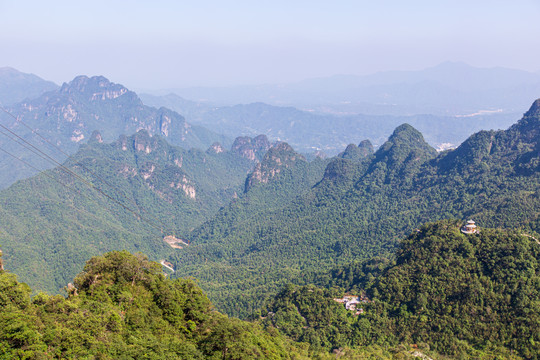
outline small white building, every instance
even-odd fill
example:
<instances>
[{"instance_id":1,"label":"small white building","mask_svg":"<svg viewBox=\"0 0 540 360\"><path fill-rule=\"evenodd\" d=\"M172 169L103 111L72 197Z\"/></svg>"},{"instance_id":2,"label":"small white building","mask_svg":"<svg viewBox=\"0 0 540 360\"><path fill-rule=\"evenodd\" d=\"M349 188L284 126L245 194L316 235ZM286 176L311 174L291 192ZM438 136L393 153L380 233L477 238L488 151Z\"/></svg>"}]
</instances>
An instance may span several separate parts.
<instances>
[{"instance_id":1,"label":"small white building","mask_svg":"<svg viewBox=\"0 0 540 360\"><path fill-rule=\"evenodd\" d=\"M472 220L468 220L466 224L461 228L461 232L467 234L473 234L478 233L478 231L477 226L476 226L474 221Z\"/></svg>"}]
</instances>

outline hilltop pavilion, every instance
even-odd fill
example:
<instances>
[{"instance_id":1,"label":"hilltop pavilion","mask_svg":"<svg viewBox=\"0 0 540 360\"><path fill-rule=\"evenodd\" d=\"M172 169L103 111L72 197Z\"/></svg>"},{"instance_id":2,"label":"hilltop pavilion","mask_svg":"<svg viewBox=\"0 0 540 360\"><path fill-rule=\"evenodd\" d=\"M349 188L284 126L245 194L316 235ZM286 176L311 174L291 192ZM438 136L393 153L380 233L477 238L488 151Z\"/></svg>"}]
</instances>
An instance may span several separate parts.
<instances>
[{"instance_id":1,"label":"hilltop pavilion","mask_svg":"<svg viewBox=\"0 0 540 360\"><path fill-rule=\"evenodd\" d=\"M478 231L477 226L476 226L474 221L472 220L468 220L466 224L461 228L461 232L467 234L473 234L478 233Z\"/></svg>"}]
</instances>

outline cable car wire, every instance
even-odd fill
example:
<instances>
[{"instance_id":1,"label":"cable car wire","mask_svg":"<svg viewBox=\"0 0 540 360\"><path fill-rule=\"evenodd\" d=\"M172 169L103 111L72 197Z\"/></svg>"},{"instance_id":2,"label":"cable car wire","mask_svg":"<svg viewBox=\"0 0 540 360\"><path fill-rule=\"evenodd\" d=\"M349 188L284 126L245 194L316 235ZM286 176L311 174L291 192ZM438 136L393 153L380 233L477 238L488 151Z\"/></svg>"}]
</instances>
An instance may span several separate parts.
<instances>
[{"instance_id":1,"label":"cable car wire","mask_svg":"<svg viewBox=\"0 0 540 360\"><path fill-rule=\"evenodd\" d=\"M103 182L112 188L116 189L120 194L120 196L132 201L131 202L134 206L144 212L156 222L161 224L161 232L168 227L160 220L149 213L132 199L129 199L126 195L123 190L112 184L100 176L80 162L73 161L78 165L90 173L95 177ZM20 123L28 129L34 134L66 156L69 159L74 160L71 155L66 152L57 145L53 143L44 137L40 134L34 129L28 125L23 121L5 109L4 107L0 106L0 109L15 120L17 124ZM55 161L56 165L64 167L59 162ZM91 184L92 188L96 185Z\"/></svg>"},{"instance_id":2,"label":"cable car wire","mask_svg":"<svg viewBox=\"0 0 540 360\"><path fill-rule=\"evenodd\" d=\"M20 141L27 145L23 145L26 148L36 154L59 167L60 169L78 179L91 188L97 191L126 210L132 213L138 218L163 232L163 227L157 225L143 217L140 213L131 209L116 199L107 194L95 185L82 177L70 169L60 163L50 156L45 153L29 142L2 124L0 124L0 127L7 131L13 136L19 140L18 143L22 145ZM7 135L3 131L2 134ZM10 137L11 140L15 140L14 139Z\"/></svg>"}]
</instances>

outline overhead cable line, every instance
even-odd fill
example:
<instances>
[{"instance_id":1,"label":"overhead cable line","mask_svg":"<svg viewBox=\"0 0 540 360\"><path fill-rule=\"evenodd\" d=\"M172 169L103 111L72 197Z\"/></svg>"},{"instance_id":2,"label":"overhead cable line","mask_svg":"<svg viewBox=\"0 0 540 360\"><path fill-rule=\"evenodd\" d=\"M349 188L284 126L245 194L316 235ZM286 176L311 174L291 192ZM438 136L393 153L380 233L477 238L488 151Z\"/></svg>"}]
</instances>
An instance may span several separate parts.
<instances>
[{"instance_id":1,"label":"overhead cable line","mask_svg":"<svg viewBox=\"0 0 540 360\"><path fill-rule=\"evenodd\" d=\"M0 150L13 158L38 171L39 171L41 175L45 176L54 181L58 182L59 184L76 193L81 196L81 194L94 201L96 201L95 198L89 196L88 194L82 193L77 189L66 184L60 181L59 179L52 176L46 171L41 170L19 157L0 147ZM72 205L66 204L65 205L70 207L84 214L92 216L97 219L101 221L103 220L96 215L92 213L82 209L80 209ZM120 231L125 231L126 229L119 228Z\"/></svg>"},{"instance_id":2,"label":"overhead cable line","mask_svg":"<svg viewBox=\"0 0 540 360\"><path fill-rule=\"evenodd\" d=\"M66 152L57 145L53 143L44 137L40 134L34 129L28 125L23 121L11 113L1 106L0 105L0 109L15 120L17 124L20 123L44 141L55 148L69 159L73 159L71 155ZM80 162L74 162L78 165L109 186L119 191L120 195L129 200L129 198L125 194L123 190L112 184L100 176ZM134 199L131 199L131 203L137 208L138 208L144 212L156 222L161 224L160 230L161 229L162 233L167 227L162 221L155 217L137 204ZM96 185L91 184L92 188ZM56 164L60 164L57 161ZM109 197L108 195L104 194L105 195ZM97 190L101 192L101 190Z\"/></svg>"},{"instance_id":3,"label":"overhead cable line","mask_svg":"<svg viewBox=\"0 0 540 360\"><path fill-rule=\"evenodd\" d=\"M66 184L65 184L56 178L52 176L51 176L46 172L40 169L39 169L33 165L19 157L0 147L0 150L13 158L21 162L44 175L57 182L68 189L79 192ZM4 134L5 135L4 133L0 131L0 133Z\"/></svg>"},{"instance_id":4,"label":"overhead cable line","mask_svg":"<svg viewBox=\"0 0 540 360\"><path fill-rule=\"evenodd\" d=\"M56 165L62 170L78 179L91 188L92 188L100 193L126 210L134 214L138 218L142 220L163 232L163 228L161 226L157 225L146 219L139 213L131 209L116 199L107 194L92 183L88 181L70 169L60 163L50 156L48 155L26 140L12 131L8 128L2 124L0 124L0 127L9 132L10 134L26 144L31 148L24 146L28 149L43 158L51 162ZM5 135L7 134L1 132Z\"/></svg>"}]
</instances>

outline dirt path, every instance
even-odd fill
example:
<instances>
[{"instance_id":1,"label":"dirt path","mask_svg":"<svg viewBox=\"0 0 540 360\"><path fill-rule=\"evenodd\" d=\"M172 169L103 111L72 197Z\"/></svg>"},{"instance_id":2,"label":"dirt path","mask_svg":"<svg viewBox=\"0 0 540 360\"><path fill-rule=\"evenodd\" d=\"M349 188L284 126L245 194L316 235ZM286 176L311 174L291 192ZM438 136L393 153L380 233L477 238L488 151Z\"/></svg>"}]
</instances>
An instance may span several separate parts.
<instances>
[{"instance_id":1,"label":"dirt path","mask_svg":"<svg viewBox=\"0 0 540 360\"><path fill-rule=\"evenodd\" d=\"M534 240L540 245L540 240L530 235L522 233L521 235L528 237Z\"/></svg>"},{"instance_id":2,"label":"dirt path","mask_svg":"<svg viewBox=\"0 0 540 360\"><path fill-rule=\"evenodd\" d=\"M171 265L168 265L171 263L164 261L166 260L162 260L161 259L160 264L170 270L174 273L175 272L174 267L173 269Z\"/></svg>"}]
</instances>

